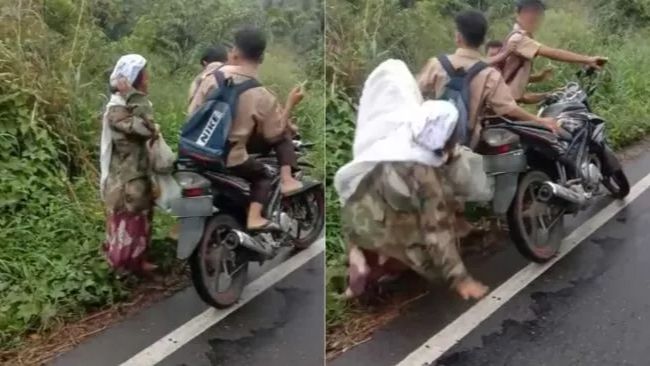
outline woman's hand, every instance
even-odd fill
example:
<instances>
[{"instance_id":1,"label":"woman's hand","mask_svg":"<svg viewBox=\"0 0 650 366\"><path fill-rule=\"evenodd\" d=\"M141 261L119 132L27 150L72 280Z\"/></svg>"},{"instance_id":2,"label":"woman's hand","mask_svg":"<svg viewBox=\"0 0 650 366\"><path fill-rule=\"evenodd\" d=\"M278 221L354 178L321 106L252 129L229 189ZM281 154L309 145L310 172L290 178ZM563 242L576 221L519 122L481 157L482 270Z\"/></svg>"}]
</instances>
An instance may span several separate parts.
<instances>
[{"instance_id":1,"label":"woman's hand","mask_svg":"<svg viewBox=\"0 0 650 366\"><path fill-rule=\"evenodd\" d=\"M120 77L117 81L116 90L117 88L118 93L122 95L122 96L126 96L127 94L133 90L133 88L126 78L124 77Z\"/></svg>"},{"instance_id":2,"label":"woman's hand","mask_svg":"<svg viewBox=\"0 0 650 366\"><path fill-rule=\"evenodd\" d=\"M151 139L153 141L157 140L160 136L161 132L160 129L160 125L156 123L154 123L152 136Z\"/></svg>"}]
</instances>

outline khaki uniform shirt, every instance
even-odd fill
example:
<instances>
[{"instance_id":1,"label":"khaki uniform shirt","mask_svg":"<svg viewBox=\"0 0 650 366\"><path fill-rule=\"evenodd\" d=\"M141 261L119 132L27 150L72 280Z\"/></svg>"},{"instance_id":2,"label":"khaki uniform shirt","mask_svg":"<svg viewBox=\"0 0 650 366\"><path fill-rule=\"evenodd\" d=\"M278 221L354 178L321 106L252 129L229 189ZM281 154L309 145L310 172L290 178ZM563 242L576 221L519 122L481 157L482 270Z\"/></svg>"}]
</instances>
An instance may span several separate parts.
<instances>
[{"instance_id":1,"label":"khaki uniform shirt","mask_svg":"<svg viewBox=\"0 0 650 366\"><path fill-rule=\"evenodd\" d=\"M517 105L510 92L500 72L492 67L488 67L475 76L470 85L469 122L473 137L479 136L481 126L480 121L485 115L488 109L499 115L508 115ZM436 58L431 58L417 77L418 85L425 98L437 98L441 96L449 78L443 67ZM457 69L462 68L467 70L483 59L479 51L459 48L455 53L449 56L450 63Z\"/></svg>"},{"instance_id":2,"label":"khaki uniform shirt","mask_svg":"<svg viewBox=\"0 0 650 366\"><path fill-rule=\"evenodd\" d=\"M506 78L510 79L509 86L513 97L517 100L521 99L525 93L530 77L532 71L533 61L542 45L542 44L533 39L532 35L524 30L516 23L512 31L515 32L507 41L506 47L512 44L516 45L515 52L505 60L503 72ZM513 77L509 77L515 73Z\"/></svg>"},{"instance_id":3,"label":"khaki uniform shirt","mask_svg":"<svg viewBox=\"0 0 650 366\"><path fill-rule=\"evenodd\" d=\"M216 83L216 78L212 75L224 64L219 62L214 62L205 66L201 73L195 77L190 87L188 95L188 115L192 114L206 99L208 89L213 88ZM204 81L203 87L200 87Z\"/></svg>"},{"instance_id":4,"label":"khaki uniform shirt","mask_svg":"<svg viewBox=\"0 0 650 366\"><path fill-rule=\"evenodd\" d=\"M287 119L283 117L283 109L275 96L266 87L258 87L247 90L239 96L236 114L229 136L230 150L227 160L227 167L239 165L245 162L249 157L247 147L253 134L269 144L273 144L279 141L289 132ZM257 71L239 66L227 65L220 69L227 78L232 77L236 85L253 78L258 78ZM215 88L217 83L215 78L206 78L199 87L206 90L206 94L210 92Z\"/></svg>"}]
</instances>

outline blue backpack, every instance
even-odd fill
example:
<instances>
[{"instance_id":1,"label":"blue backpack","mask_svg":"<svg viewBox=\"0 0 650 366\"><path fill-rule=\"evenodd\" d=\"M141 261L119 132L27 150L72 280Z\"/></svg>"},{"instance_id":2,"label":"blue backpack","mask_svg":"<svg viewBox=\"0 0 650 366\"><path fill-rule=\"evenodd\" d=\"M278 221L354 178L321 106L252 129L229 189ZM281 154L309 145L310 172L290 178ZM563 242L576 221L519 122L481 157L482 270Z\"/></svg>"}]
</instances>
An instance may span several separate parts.
<instances>
[{"instance_id":1,"label":"blue backpack","mask_svg":"<svg viewBox=\"0 0 650 366\"><path fill-rule=\"evenodd\" d=\"M182 128L179 143L179 155L190 159L209 164L224 164L229 150L229 143L228 139L232 124L236 113L239 96L247 90L261 86L257 80L251 79L239 84L234 84L232 78L226 78L222 71L217 70L214 74L217 82L217 88L208 96L203 104L191 115Z\"/></svg>"},{"instance_id":2,"label":"blue backpack","mask_svg":"<svg viewBox=\"0 0 650 366\"><path fill-rule=\"evenodd\" d=\"M454 104L458 111L459 115L458 121L454 135L462 145L469 145L471 140L469 117L470 95L470 84L474 77L489 66L485 63L480 61L466 71L463 69L455 69L446 55L442 55L437 58L443 68L449 77L449 81L445 87L442 96L438 99L447 100Z\"/></svg>"}]
</instances>

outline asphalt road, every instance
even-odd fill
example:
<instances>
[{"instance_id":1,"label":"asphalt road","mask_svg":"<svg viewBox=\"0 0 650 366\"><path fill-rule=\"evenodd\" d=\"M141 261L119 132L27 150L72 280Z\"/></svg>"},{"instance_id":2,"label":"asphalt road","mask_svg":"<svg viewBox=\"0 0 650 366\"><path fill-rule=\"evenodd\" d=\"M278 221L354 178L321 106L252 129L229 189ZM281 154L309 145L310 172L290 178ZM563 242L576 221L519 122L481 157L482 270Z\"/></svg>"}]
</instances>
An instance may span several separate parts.
<instances>
[{"instance_id":1,"label":"asphalt road","mask_svg":"<svg viewBox=\"0 0 650 366\"><path fill-rule=\"evenodd\" d=\"M646 192L611 220L601 227L573 251L515 296L440 358L430 365L447 366L541 366L606 365L645 366L650 365L648 349L650 334L650 192ZM375 333L372 340L352 349L327 364L334 366L391 366L396 364L474 304L459 299L442 286L432 287L428 295L412 304L402 315ZM494 288L528 264L509 244L507 249L489 258L475 259L468 263L471 273ZM636 181L650 173L650 154L645 154L626 162L626 170L632 181ZM595 207L570 220L567 233L610 202L607 198Z\"/></svg>"},{"instance_id":2,"label":"asphalt road","mask_svg":"<svg viewBox=\"0 0 650 366\"><path fill-rule=\"evenodd\" d=\"M322 365L324 361L324 295L323 291L324 275L324 255L321 253L236 311L187 343L158 364L168 366L213 366L266 365L270 366L303 365ZM150 307L102 332L54 360L50 365L57 366L114 366L122 363L207 309L195 293L193 288L188 288ZM286 255L260 268L253 268L251 275L251 281L282 261Z\"/></svg>"}]
</instances>

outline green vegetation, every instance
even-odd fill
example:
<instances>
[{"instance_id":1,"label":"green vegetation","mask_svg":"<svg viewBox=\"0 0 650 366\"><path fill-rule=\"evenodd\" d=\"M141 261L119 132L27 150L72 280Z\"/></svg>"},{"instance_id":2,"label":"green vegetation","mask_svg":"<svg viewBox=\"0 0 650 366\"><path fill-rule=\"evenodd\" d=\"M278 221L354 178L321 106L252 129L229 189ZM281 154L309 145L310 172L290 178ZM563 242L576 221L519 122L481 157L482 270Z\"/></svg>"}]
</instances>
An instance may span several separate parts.
<instances>
[{"instance_id":1,"label":"green vegetation","mask_svg":"<svg viewBox=\"0 0 650 366\"><path fill-rule=\"evenodd\" d=\"M324 89L322 82L322 9L317 0L296 1L277 7L273 1L199 0L189 2L181 0L45 0L25 1L0 0L0 333L0 353L18 345L25 334L45 330L62 321L77 318L90 310L112 304L128 296L131 286L112 276L99 251L104 234L103 210L98 193L98 157L102 107L106 100L107 72L121 54L138 52L149 60L151 98L156 116L170 145L176 145L178 131L185 118L187 91L190 82L199 70L198 56L206 46L228 39L233 29L242 24L257 24L270 30L271 40L261 79L282 98L293 85L308 79L308 94L297 114L298 124L306 138L319 144L315 151L323 151L324 141L322 134ZM156 237L163 237L170 228L171 219L157 214ZM154 251L168 259L175 248L158 242ZM311 157L319 167L323 153L317 152ZM323 177L323 171L315 171L314 176Z\"/></svg>"},{"instance_id":2,"label":"green vegetation","mask_svg":"<svg viewBox=\"0 0 650 366\"><path fill-rule=\"evenodd\" d=\"M389 0L373 1L329 0L326 7L327 19L326 39L327 67L327 116L326 137L328 154L327 167L328 197L327 228L327 259L328 263L327 318L328 326L337 325L346 319L346 303L339 297L344 283L345 246L339 234L339 208L336 194L330 184L337 169L349 160L354 133L355 107L365 78L374 67L387 58L399 58L404 60L415 74L429 57L454 50L453 14L462 9L472 7L484 10L491 22L490 37L501 39L508 33L514 19L513 0ZM634 142L650 132L650 106L647 102L647 92L650 88L649 65L646 61L650 56L650 44L645 40L650 34L650 1L646 0L570 0L560 1L551 1L543 29L536 38L550 46L561 47L589 54L598 54L610 57L610 62L602 76L603 84L593 101L595 110L609 121L609 138L617 148ZM577 66L556 64L557 68L554 80L538 87L543 90L560 86L574 75ZM539 61L537 67L545 66L548 61Z\"/></svg>"}]
</instances>

